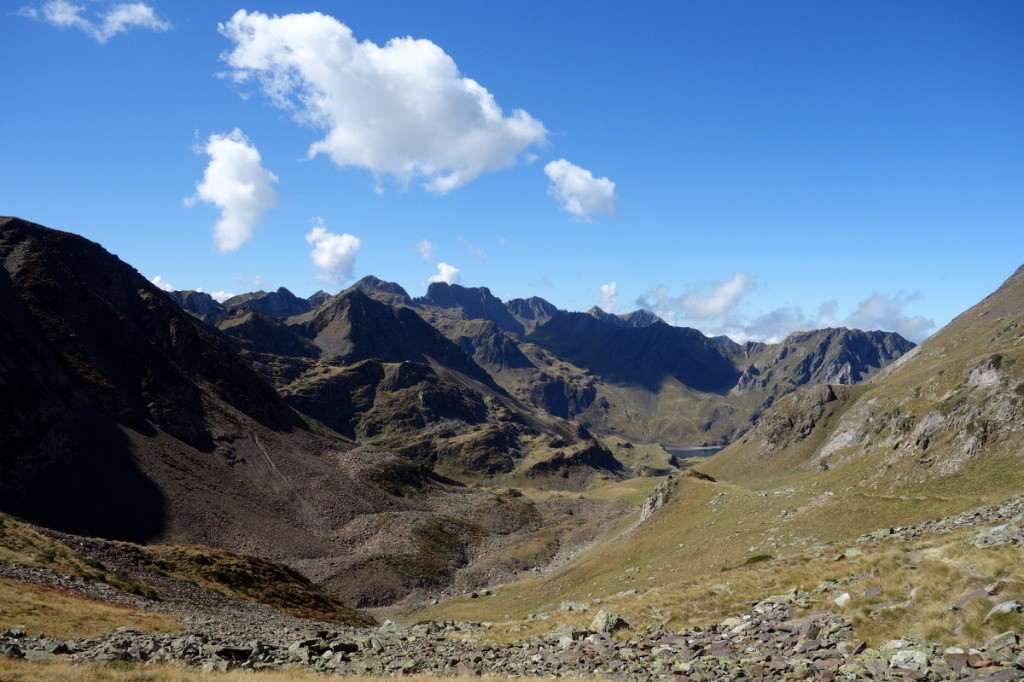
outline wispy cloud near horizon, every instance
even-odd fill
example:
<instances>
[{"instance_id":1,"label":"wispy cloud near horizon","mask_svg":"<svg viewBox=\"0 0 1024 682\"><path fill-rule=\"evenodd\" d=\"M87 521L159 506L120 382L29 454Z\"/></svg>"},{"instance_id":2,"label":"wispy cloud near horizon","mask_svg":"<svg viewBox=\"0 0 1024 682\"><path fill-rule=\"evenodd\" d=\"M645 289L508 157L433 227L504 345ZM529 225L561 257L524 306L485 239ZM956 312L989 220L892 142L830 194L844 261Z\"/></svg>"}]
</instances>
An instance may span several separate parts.
<instances>
[{"instance_id":1,"label":"wispy cloud near horizon","mask_svg":"<svg viewBox=\"0 0 1024 682\"><path fill-rule=\"evenodd\" d=\"M800 306L783 306L765 312L749 314L743 310L743 297L757 288L756 278L746 273L737 272L728 280L696 285L682 295L673 296L664 284L635 300L637 305L658 315L671 325L698 327L710 336L725 335L738 342L754 341L779 342L791 333L826 328L843 327L868 331L875 330L894 332L918 344L936 329L934 321L923 316L906 313L905 307L920 297L901 293L887 296L875 293L858 303L854 311L846 317L838 317L839 304L831 299L820 304L816 314L807 314Z\"/></svg>"}]
</instances>

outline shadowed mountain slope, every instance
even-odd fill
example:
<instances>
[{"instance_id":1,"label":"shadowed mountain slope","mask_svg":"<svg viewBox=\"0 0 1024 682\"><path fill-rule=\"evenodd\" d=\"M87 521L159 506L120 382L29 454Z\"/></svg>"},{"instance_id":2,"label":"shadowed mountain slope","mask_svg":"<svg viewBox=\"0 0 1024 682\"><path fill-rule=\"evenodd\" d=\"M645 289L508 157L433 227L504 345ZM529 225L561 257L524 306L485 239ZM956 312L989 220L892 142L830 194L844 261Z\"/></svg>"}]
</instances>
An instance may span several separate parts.
<instances>
[{"instance_id":1,"label":"shadowed mountain slope","mask_svg":"<svg viewBox=\"0 0 1024 682\"><path fill-rule=\"evenodd\" d=\"M272 292L259 291L235 296L224 301L222 305L226 309L245 307L266 316L284 318L306 313L313 307L309 300L300 298L282 286L276 291Z\"/></svg>"},{"instance_id":2,"label":"shadowed mountain slope","mask_svg":"<svg viewBox=\"0 0 1024 682\"><path fill-rule=\"evenodd\" d=\"M0 455L0 510L55 529L106 538L202 544L287 562L356 604L388 603L416 591L440 590L475 561L477 544L535 528L540 515L528 500L498 500L493 493L452 484L407 458L375 447L359 447L296 413L233 349L271 341L281 350L308 354L319 349L311 340L288 336L281 323L246 309L227 319L238 335L233 342L194 318L133 269L88 240L17 219L0 218ZM420 321L436 340L441 335Z\"/></svg>"},{"instance_id":3,"label":"shadowed mountain slope","mask_svg":"<svg viewBox=\"0 0 1024 682\"><path fill-rule=\"evenodd\" d=\"M212 323L218 318L225 313L225 308L208 293L190 290L166 292L184 309L205 322Z\"/></svg>"},{"instance_id":4,"label":"shadowed mountain slope","mask_svg":"<svg viewBox=\"0 0 1024 682\"><path fill-rule=\"evenodd\" d=\"M670 326L660 321L646 327L635 328L608 322L583 313L561 313L529 335L527 340L547 348L557 355L591 371L611 383L641 386L655 392L666 378L672 377L689 387L702 392L724 393L734 386L739 374L734 365L723 356L712 342L697 330Z\"/></svg>"}]
</instances>

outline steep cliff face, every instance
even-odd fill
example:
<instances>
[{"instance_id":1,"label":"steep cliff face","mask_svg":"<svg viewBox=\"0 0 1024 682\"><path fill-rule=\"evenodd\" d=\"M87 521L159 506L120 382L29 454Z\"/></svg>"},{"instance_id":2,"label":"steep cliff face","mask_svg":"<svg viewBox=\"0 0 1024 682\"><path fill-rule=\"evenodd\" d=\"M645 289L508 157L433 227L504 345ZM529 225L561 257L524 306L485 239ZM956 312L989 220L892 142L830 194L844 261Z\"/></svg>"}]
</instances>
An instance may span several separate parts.
<instances>
[{"instance_id":1,"label":"steep cliff face","mask_svg":"<svg viewBox=\"0 0 1024 682\"><path fill-rule=\"evenodd\" d=\"M778 344L764 345L753 355L746 355L749 361L734 390L736 394L751 391L778 395L790 387L812 384L855 384L870 378L913 348L914 344L897 334L889 332L852 330L841 328L794 333Z\"/></svg>"}]
</instances>

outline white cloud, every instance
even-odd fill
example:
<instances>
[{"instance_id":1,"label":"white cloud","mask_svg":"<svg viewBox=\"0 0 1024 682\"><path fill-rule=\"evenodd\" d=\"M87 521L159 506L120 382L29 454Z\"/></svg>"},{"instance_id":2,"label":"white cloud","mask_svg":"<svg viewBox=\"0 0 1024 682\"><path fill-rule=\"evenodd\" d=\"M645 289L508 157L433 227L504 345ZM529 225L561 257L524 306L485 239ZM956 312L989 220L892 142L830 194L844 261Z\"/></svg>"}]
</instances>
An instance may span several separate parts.
<instances>
[{"instance_id":1,"label":"white cloud","mask_svg":"<svg viewBox=\"0 0 1024 682\"><path fill-rule=\"evenodd\" d=\"M407 37L392 38L382 47L370 41L357 41L349 28L334 18L317 12L270 17L263 13L240 10L218 30L232 42L232 49L223 56L236 82L254 81L276 105L291 112L296 121L325 131L325 137L309 146L309 157L325 153L338 167L357 167L371 171L379 183L388 176L403 184L420 179L428 190L442 194L467 183L483 173L510 167L532 146L546 143L547 132L542 123L520 109L506 116L486 88L461 74L453 59L432 41Z\"/></svg>"},{"instance_id":2,"label":"white cloud","mask_svg":"<svg viewBox=\"0 0 1024 682\"><path fill-rule=\"evenodd\" d=\"M236 295L233 293L227 292L220 290L209 292L210 296L215 300L220 303L222 303L227 300L234 297Z\"/></svg>"},{"instance_id":3,"label":"white cloud","mask_svg":"<svg viewBox=\"0 0 1024 682\"><path fill-rule=\"evenodd\" d=\"M314 246L311 255L311 259L316 266L324 270L328 278L336 278L340 275L342 280L346 280L352 277L356 254L361 244L360 239L348 233L338 234L327 231L322 218L318 218L315 226L305 237L306 241Z\"/></svg>"},{"instance_id":4,"label":"white cloud","mask_svg":"<svg viewBox=\"0 0 1024 682\"><path fill-rule=\"evenodd\" d=\"M793 332L842 327L869 330L893 331L915 342L919 342L935 329L934 321L919 315L913 316L903 313L904 306L916 299L915 295L900 295L889 297L875 294L860 302L852 314L844 318L839 316L839 304L832 299L821 304L816 315L808 315L798 306L785 306L753 316L743 314L740 305L743 294L755 287L754 278L739 271L728 281L693 289L682 296L672 297L667 287L663 285L636 300L637 305L654 312L673 325L697 326L708 336L725 335L738 342L755 341L777 343Z\"/></svg>"},{"instance_id":5,"label":"white cloud","mask_svg":"<svg viewBox=\"0 0 1024 682\"><path fill-rule=\"evenodd\" d=\"M486 253L467 240L464 236L459 236L457 239L466 249L475 260L482 262L486 261Z\"/></svg>"},{"instance_id":6,"label":"white cloud","mask_svg":"<svg viewBox=\"0 0 1024 682\"><path fill-rule=\"evenodd\" d=\"M679 302L682 307L692 319L704 319L722 316L735 308L739 303L743 294L755 288L756 284L754 278L744 272L736 272L731 279L724 282L716 282L709 286L705 286L684 295Z\"/></svg>"},{"instance_id":7,"label":"white cloud","mask_svg":"<svg viewBox=\"0 0 1024 682\"><path fill-rule=\"evenodd\" d=\"M272 186L278 179L276 175L262 167L260 153L237 127L227 135L211 134L203 151L211 157L202 181L197 184L197 194L185 199L185 204L191 207L197 200L217 206L221 211L221 216L214 226L214 242L221 252L233 251L252 238L256 224L261 220L263 212L276 203L276 193Z\"/></svg>"},{"instance_id":8,"label":"white cloud","mask_svg":"<svg viewBox=\"0 0 1024 682\"><path fill-rule=\"evenodd\" d=\"M437 283L441 282L451 284L461 284L461 278L460 269L443 262L437 264L438 270L438 274L428 277L428 283Z\"/></svg>"},{"instance_id":9,"label":"white cloud","mask_svg":"<svg viewBox=\"0 0 1024 682\"><path fill-rule=\"evenodd\" d=\"M170 23L157 17L152 7L142 2L112 4L105 12L98 14L92 19L83 15L87 6L75 4L67 0L48 0L39 11L34 6L27 6L18 11L19 15L43 21L59 28L74 28L82 31L100 43L105 43L111 38L132 28L143 28L155 31L168 31L173 27Z\"/></svg>"},{"instance_id":10,"label":"white cloud","mask_svg":"<svg viewBox=\"0 0 1024 682\"><path fill-rule=\"evenodd\" d=\"M903 307L917 299L917 295L909 295L899 294L889 297L878 294L874 294L858 304L856 311L847 320L848 325L860 329L882 329L896 332L911 340L920 341L936 328L934 321L921 315L909 316L903 312Z\"/></svg>"},{"instance_id":11,"label":"white cloud","mask_svg":"<svg viewBox=\"0 0 1024 682\"><path fill-rule=\"evenodd\" d=\"M590 221L593 214L602 213L615 217L616 213L615 183L606 177L596 179L591 172L564 159L560 159L548 163L544 168L544 172L552 182L548 191L561 205L564 210L581 220Z\"/></svg>"},{"instance_id":12,"label":"white cloud","mask_svg":"<svg viewBox=\"0 0 1024 682\"><path fill-rule=\"evenodd\" d=\"M609 313L613 313L617 307L618 303L617 292L617 285L616 281L613 281L600 287L600 293L598 299L598 304L600 308Z\"/></svg>"},{"instance_id":13,"label":"white cloud","mask_svg":"<svg viewBox=\"0 0 1024 682\"><path fill-rule=\"evenodd\" d=\"M170 292L175 290L174 286L167 281L160 275L156 275L150 280L152 284L164 291Z\"/></svg>"},{"instance_id":14,"label":"white cloud","mask_svg":"<svg viewBox=\"0 0 1024 682\"><path fill-rule=\"evenodd\" d=\"M668 287L661 285L636 301L639 305L654 312L671 324L675 324L677 319L693 321L727 317L738 307L744 294L756 288L756 280L751 276L742 272L736 272L729 280L694 286L686 293L677 297L671 296Z\"/></svg>"},{"instance_id":15,"label":"white cloud","mask_svg":"<svg viewBox=\"0 0 1024 682\"><path fill-rule=\"evenodd\" d=\"M428 240L424 239L418 242L417 242L414 248L421 256L425 260L433 260L434 254L434 245Z\"/></svg>"}]
</instances>

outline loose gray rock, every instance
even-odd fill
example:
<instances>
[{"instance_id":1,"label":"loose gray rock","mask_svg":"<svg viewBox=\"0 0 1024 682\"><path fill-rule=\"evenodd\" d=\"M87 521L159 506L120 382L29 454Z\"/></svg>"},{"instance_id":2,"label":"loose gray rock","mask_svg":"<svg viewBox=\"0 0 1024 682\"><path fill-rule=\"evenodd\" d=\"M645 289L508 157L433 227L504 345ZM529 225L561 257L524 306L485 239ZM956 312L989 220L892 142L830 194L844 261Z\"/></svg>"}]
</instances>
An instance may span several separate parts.
<instances>
[{"instance_id":1,"label":"loose gray rock","mask_svg":"<svg viewBox=\"0 0 1024 682\"><path fill-rule=\"evenodd\" d=\"M613 633L619 630L631 628L629 623L619 615L605 609L601 609L592 622L590 628L592 631L600 633Z\"/></svg>"}]
</instances>

